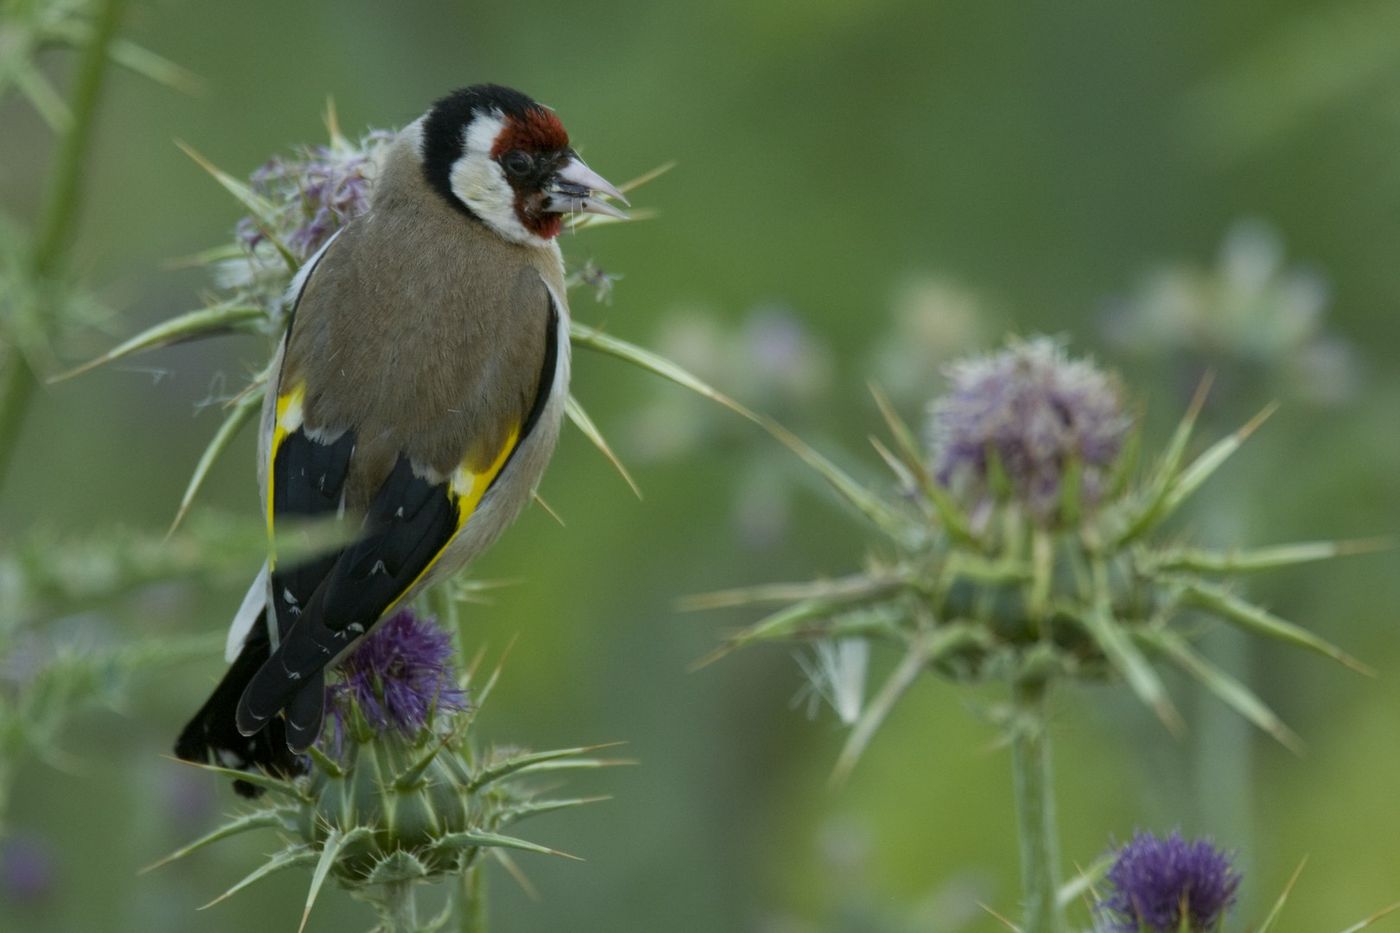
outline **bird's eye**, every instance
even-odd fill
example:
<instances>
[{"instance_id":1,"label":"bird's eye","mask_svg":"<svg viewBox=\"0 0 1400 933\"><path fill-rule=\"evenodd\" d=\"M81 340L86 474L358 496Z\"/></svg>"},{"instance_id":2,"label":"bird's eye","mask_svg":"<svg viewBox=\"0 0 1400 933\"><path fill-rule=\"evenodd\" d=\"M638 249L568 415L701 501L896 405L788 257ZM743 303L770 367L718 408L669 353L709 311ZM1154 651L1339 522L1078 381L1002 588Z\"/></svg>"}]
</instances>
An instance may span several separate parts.
<instances>
[{"instance_id":1,"label":"bird's eye","mask_svg":"<svg viewBox=\"0 0 1400 933\"><path fill-rule=\"evenodd\" d=\"M521 177L530 173L534 166L534 160L529 154L520 150L513 150L504 156L503 164L508 173L517 177Z\"/></svg>"}]
</instances>

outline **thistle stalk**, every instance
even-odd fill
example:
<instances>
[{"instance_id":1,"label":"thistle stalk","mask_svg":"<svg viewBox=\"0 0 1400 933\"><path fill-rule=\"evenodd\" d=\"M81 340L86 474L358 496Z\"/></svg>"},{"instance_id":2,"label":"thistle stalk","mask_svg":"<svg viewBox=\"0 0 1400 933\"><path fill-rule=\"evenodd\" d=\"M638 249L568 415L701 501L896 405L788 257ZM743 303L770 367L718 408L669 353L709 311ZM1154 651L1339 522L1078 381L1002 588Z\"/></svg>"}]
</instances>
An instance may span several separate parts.
<instances>
[{"instance_id":1,"label":"thistle stalk","mask_svg":"<svg viewBox=\"0 0 1400 933\"><path fill-rule=\"evenodd\" d=\"M410 881L396 881L384 884L383 913L383 928L386 933L416 933L420 928L418 923L415 884Z\"/></svg>"},{"instance_id":2,"label":"thistle stalk","mask_svg":"<svg viewBox=\"0 0 1400 933\"><path fill-rule=\"evenodd\" d=\"M1017 679L1011 686L1015 718L1012 744L1014 792L1018 825L1022 882L1023 918L1021 929L1025 933L1064 933L1066 926L1056 898L1059 885L1058 842L1054 814L1053 788L1047 715L1048 681L1039 675Z\"/></svg>"},{"instance_id":3,"label":"thistle stalk","mask_svg":"<svg viewBox=\"0 0 1400 933\"><path fill-rule=\"evenodd\" d=\"M466 869L460 881L462 895L464 902L461 920L461 933L486 933L488 928L485 878L479 862Z\"/></svg>"},{"instance_id":4,"label":"thistle stalk","mask_svg":"<svg viewBox=\"0 0 1400 933\"><path fill-rule=\"evenodd\" d=\"M61 271L80 202L83 163L90 145L96 109L104 81L110 45L123 12L126 0L103 0L95 16L93 32L79 60L71 109L72 119L59 142L31 256L30 271L36 283L50 280ZM0 390L0 489L6 478L26 412L36 386L36 378L22 348L13 340L3 351L0 366L4 386Z\"/></svg>"}]
</instances>

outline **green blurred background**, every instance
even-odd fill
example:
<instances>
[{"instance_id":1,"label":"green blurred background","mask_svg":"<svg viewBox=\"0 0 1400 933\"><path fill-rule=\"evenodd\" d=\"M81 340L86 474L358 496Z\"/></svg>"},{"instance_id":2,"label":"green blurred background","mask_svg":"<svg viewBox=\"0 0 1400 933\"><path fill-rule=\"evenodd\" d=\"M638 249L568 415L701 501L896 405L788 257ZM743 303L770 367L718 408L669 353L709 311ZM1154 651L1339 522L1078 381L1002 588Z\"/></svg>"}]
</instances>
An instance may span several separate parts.
<instances>
[{"instance_id":1,"label":"green blurred background","mask_svg":"<svg viewBox=\"0 0 1400 933\"><path fill-rule=\"evenodd\" d=\"M1322 401L1219 353L1208 361L1224 374L1207 418L1220 431L1275 396L1284 408L1216 484L1205 511L1230 509L1229 532L1251 543L1394 532L1400 509L1400 10L1392 3L1235 2L1006 4L868 0L702 3L144 3L134 4L123 33L196 71L206 91L188 98L116 72L99 123L77 263L120 316L65 349L77 360L199 301L205 277L166 263L227 239L238 209L171 141L179 137L240 176L289 144L322 140L321 110L333 95L345 130L403 125L446 89L486 79L517 86L557 108L588 163L616 182L674 158L679 166L636 198L659 218L564 239L565 256L622 275L608 306L576 292L576 317L679 356L740 398L769 409L858 475L881 483L867 378L893 383L908 419L939 389L943 354L994 347L1005 331L1061 333L1126 372L1159 441L1206 362L1134 354L1112 338L1114 315L1148 300L1168 269L1218 274L1220 245L1243 218L1262 224L1320 293L1335 357ZM804 682L787 649L760 648L691 674L687 667L745 614L680 615L681 594L856 569L867 547L866 530L757 432L614 360L577 354L576 390L645 489L640 503L578 433L568 432L541 491L566 527L533 508L473 574L524 581L470 612L472 637L498 651L518 639L480 729L484 739L541 747L621 740L638 763L571 783L614 800L525 824L528 837L585 857L585 863L522 857L539 896L532 900L502 871L491 877L493 930L763 931L1000 930L978 901L1014 915L1017 893L1008 757L983 713L996 690L969 695L929 679L904 701L844 788L826 784L844 734L830 713L811 720L789 704ZM1400 896L1400 715L1397 559L1388 552L1252 580L1251 594L1366 659L1382 673L1368 681L1308 655L1268 647L1252 655L1252 682L1308 742L1302 759L1253 734L1246 918L1257 921L1303 855L1310 859L1280 929L1337 930ZM123 710L81 716L65 738L71 768L26 763L12 802L11 825L48 846L55 882L45 897L0 900L0 930L291 930L307 879L290 873L202 914L193 910L248 871L273 842L246 836L148 876L135 871L208 827L235 802L229 791L160 757L222 667L213 657L141 680ZM239 337L166 350L47 389L30 411L15 472L0 501L0 542L39 526L79 538L97 525L162 530L219 415L199 402L238 382L265 354L263 342ZM1208 832L1237 847L1190 776L1193 742L1171 740L1117 687L1061 694L1055 720L1065 861L1084 864L1137 827ZM164 585L96 610L130 629L171 633L221 630L246 585L232 578L221 588ZM8 213L32 215L49 160L49 133L22 103L0 104L0 195ZM256 515L251 433L216 469L200 508ZM318 905L309 930L367 928L370 912L337 894ZM797 377L764 379L772 331L801 348ZM1198 510L1181 528L1222 545L1220 523Z\"/></svg>"}]
</instances>

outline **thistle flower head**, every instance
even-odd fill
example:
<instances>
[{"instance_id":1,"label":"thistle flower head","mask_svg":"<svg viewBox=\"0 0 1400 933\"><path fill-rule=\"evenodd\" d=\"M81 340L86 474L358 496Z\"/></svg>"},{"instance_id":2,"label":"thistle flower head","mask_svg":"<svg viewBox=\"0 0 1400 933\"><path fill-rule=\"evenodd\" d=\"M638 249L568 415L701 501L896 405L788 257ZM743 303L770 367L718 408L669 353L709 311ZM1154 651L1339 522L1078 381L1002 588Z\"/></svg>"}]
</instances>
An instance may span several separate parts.
<instances>
[{"instance_id":1,"label":"thistle flower head","mask_svg":"<svg viewBox=\"0 0 1400 933\"><path fill-rule=\"evenodd\" d=\"M987 356L953 364L949 370L950 391L931 405L928 431L935 479L975 512L992 504L997 470L1004 474L1011 495L1041 521L1053 520L1067 495L1083 505L1092 505L1101 497L1104 477L1121 449L1132 420L1125 414L1116 380L1087 361L1070 359L1059 342L1040 337Z\"/></svg>"},{"instance_id":2,"label":"thistle flower head","mask_svg":"<svg viewBox=\"0 0 1400 933\"><path fill-rule=\"evenodd\" d=\"M290 155L273 157L250 176L252 190L274 206L271 230L293 253L299 261L306 261L344 224L368 209L379 149L394 136L389 131L375 130L354 144L337 134L329 144L300 147ZM238 227L239 240L252 251L265 239L265 234L251 218L243 218Z\"/></svg>"},{"instance_id":3,"label":"thistle flower head","mask_svg":"<svg viewBox=\"0 0 1400 933\"><path fill-rule=\"evenodd\" d=\"M340 681L327 687L332 734L341 737L355 709L373 732L380 733L391 730L410 740L430 725L435 712L458 712L466 707L466 698L455 677L451 637L431 620L421 618L407 608L375 627L339 668Z\"/></svg>"},{"instance_id":4,"label":"thistle flower head","mask_svg":"<svg viewBox=\"0 0 1400 933\"><path fill-rule=\"evenodd\" d=\"M326 144L304 146L274 157L251 174L246 185L229 178L224 184L242 191L245 205L255 209L255 215L242 218L235 227L236 255L213 266L217 286L230 293L230 301L261 307L271 322L281 327L288 284L295 269L314 255L341 227L368 209L382 152L395 133L374 129L354 143L340 134L332 122L331 140Z\"/></svg>"},{"instance_id":5,"label":"thistle flower head","mask_svg":"<svg viewBox=\"0 0 1400 933\"><path fill-rule=\"evenodd\" d=\"M1219 929L1225 914L1234 902L1241 879L1228 856L1204 839L1187 842L1178 831L1165 838L1141 831L1119 850L1116 861L1106 877L1112 893L1098 905L1100 918L1108 922L1107 933L1177 933L1183 929L1195 933L1210 933Z\"/></svg>"}]
</instances>

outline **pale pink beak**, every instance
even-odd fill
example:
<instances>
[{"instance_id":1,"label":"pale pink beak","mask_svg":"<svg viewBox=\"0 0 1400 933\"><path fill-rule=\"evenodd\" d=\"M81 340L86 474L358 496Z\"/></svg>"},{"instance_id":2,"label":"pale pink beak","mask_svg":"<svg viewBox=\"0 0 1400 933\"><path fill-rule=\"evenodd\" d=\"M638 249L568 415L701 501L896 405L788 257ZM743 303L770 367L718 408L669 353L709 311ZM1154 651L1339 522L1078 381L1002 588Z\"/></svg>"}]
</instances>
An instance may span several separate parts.
<instances>
[{"instance_id":1,"label":"pale pink beak","mask_svg":"<svg viewBox=\"0 0 1400 933\"><path fill-rule=\"evenodd\" d=\"M620 201L625 205L629 203L621 191L592 170L575 155L556 173L554 182L545 192L546 198L543 208L546 212L561 213L593 213L625 220L629 218L626 214L603 198L613 198Z\"/></svg>"}]
</instances>

